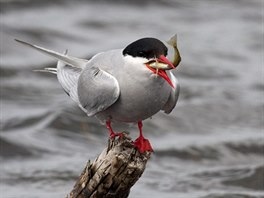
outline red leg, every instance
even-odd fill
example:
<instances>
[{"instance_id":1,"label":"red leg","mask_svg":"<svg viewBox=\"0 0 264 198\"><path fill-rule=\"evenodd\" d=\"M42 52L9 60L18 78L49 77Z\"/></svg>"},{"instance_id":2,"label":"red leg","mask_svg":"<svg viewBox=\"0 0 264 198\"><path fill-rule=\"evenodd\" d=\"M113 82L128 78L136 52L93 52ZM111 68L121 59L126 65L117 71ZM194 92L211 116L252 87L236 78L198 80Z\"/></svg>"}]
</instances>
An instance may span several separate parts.
<instances>
[{"instance_id":1,"label":"red leg","mask_svg":"<svg viewBox=\"0 0 264 198\"><path fill-rule=\"evenodd\" d=\"M135 140L134 144L137 149L138 149L140 153L144 153L146 151L150 151L152 152L153 150L151 145L149 141L147 140L149 139L145 139L143 135L142 128L143 126L142 121L139 121L138 123L139 133L140 131L139 137Z\"/></svg>"},{"instance_id":2,"label":"red leg","mask_svg":"<svg viewBox=\"0 0 264 198\"><path fill-rule=\"evenodd\" d=\"M111 121L109 120L107 121L106 122L106 126L109 132L110 139L111 138L115 138L116 136L121 137L123 137L123 133L115 133L112 128L111 125Z\"/></svg>"},{"instance_id":3,"label":"red leg","mask_svg":"<svg viewBox=\"0 0 264 198\"><path fill-rule=\"evenodd\" d=\"M111 126L111 121L109 120L107 121L106 122L106 126L109 132L109 136L112 138L114 138L116 135L113 130Z\"/></svg>"}]
</instances>

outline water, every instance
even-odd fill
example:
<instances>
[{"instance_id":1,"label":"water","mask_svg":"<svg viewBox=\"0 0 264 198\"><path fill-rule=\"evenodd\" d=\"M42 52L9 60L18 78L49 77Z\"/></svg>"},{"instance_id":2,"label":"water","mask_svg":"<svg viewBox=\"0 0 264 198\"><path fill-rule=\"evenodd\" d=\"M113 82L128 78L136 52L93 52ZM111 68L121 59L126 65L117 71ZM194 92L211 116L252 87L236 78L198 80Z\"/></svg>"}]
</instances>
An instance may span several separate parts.
<instances>
[{"instance_id":1,"label":"water","mask_svg":"<svg viewBox=\"0 0 264 198\"><path fill-rule=\"evenodd\" d=\"M251 198L264 197L264 167L263 94L264 88L263 77L263 0L199 1L190 0L182 1L164 0L150 1L100 1L96 3L92 1L24 1L1 1L1 49L0 69L1 73L1 131L0 138L1 144L0 155L1 159L0 186L1 197L16 197L39 198L46 197L64 197L71 189L88 159L94 159L107 144L107 130L95 119L86 117L63 92L55 77L51 74L35 73L31 70L55 65L56 61L15 43L13 39L18 38L61 52L68 48L71 55L88 58L98 52L115 48L120 48L141 37L151 36L166 40L177 32L182 61L175 74L181 83L181 94L176 108L169 116L161 113L144 122L144 134L150 140L155 150L144 174L132 189L130 197L199 198ZM135 126L128 128L123 128L129 131L134 139L138 134Z\"/></svg>"}]
</instances>

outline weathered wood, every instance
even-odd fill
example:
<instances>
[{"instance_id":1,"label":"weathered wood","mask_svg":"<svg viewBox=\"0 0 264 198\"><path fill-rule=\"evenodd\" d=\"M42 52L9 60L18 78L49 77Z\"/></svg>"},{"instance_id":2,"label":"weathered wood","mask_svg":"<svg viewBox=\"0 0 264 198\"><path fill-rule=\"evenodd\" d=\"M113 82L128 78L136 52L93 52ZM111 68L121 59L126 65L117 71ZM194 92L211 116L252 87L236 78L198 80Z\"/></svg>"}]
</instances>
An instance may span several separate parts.
<instances>
[{"instance_id":1,"label":"weathered wood","mask_svg":"<svg viewBox=\"0 0 264 198\"><path fill-rule=\"evenodd\" d=\"M127 198L129 194L131 188L141 176L145 169L146 164L151 154L150 152L146 152L142 154L137 151L134 146L128 134L124 133L124 137L113 139L109 139L108 147L99 155L92 164L89 160L70 194L69 198Z\"/></svg>"}]
</instances>

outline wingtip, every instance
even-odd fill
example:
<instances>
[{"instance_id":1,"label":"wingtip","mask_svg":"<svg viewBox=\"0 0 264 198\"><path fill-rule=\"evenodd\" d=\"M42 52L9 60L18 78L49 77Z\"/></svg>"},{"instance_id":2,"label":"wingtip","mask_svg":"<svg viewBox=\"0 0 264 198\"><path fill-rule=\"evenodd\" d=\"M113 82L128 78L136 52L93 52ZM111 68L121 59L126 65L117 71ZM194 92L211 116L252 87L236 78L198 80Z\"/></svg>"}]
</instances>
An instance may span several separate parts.
<instances>
[{"instance_id":1,"label":"wingtip","mask_svg":"<svg viewBox=\"0 0 264 198\"><path fill-rule=\"evenodd\" d=\"M22 43L24 43L24 41L20 40L15 38L14 40L17 42Z\"/></svg>"},{"instance_id":2,"label":"wingtip","mask_svg":"<svg viewBox=\"0 0 264 198\"><path fill-rule=\"evenodd\" d=\"M32 45L26 42L15 38L14 40L19 43L26 45L32 46Z\"/></svg>"},{"instance_id":3,"label":"wingtip","mask_svg":"<svg viewBox=\"0 0 264 198\"><path fill-rule=\"evenodd\" d=\"M40 52L50 56L65 63L74 67L83 68L87 64L87 60L83 59L81 59L73 57L67 55L68 51L67 49L64 54L59 53L48 49L46 49L37 45L31 44L29 43L15 38L14 40L19 43L23 45L34 49Z\"/></svg>"}]
</instances>

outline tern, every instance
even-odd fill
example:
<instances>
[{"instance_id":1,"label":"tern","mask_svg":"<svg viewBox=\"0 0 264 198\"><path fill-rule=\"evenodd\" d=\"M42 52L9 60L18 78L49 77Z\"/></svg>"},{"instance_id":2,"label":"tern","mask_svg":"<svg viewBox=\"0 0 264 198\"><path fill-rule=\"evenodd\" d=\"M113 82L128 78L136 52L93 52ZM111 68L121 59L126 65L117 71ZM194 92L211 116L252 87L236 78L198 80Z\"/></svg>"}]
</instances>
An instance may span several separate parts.
<instances>
[{"instance_id":1,"label":"tern","mask_svg":"<svg viewBox=\"0 0 264 198\"><path fill-rule=\"evenodd\" d=\"M168 114L174 109L178 99L180 88L178 81L170 70L176 68L179 64L181 60L180 54L177 47L176 34L166 44L158 39L149 37L140 39L133 42L128 45L123 49L119 49L98 53L89 60L68 56L67 51L64 53L60 53L19 40L15 39L18 42L35 49L58 60L57 68L45 68L44 71L56 74L59 82L64 90L78 105L88 116L95 116L106 124L110 137L122 136L122 133L115 133L111 126L111 122L119 122L138 123L139 132L139 136L133 143L140 153L147 151L152 152L153 150L149 140L143 136L142 128L143 126L142 121L152 116L161 110ZM166 57L168 53L168 47L174 49L174 55L171 61Z\"/></svg>"}]
</instances>

